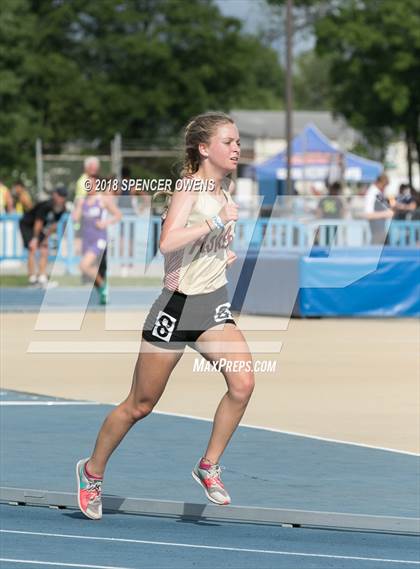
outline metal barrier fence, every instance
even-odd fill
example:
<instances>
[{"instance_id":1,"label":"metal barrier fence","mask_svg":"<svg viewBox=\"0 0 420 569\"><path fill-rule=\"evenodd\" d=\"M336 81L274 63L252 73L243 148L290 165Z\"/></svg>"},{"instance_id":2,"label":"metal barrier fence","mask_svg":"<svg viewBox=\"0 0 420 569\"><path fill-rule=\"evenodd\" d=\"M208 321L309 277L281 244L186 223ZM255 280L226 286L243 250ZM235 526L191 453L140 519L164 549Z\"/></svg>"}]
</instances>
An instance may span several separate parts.
<instances>
[{"instance_id":1,"label":"metal barrier fence","mask_svg":"<svg viewBox=\"0 0 420 569\"><path fill-rule=\"evenodd\" d=\"M315 220L305 224L288 219L270 218L261 219L245 219L237 221L234 249L238 251L247 250L250 246L268 251L310 248L313 243L320 246L356 247L370 245L370 231L368 222L364 220ZM124 265L150 262L156 255L161 256L158 250L161 222L160 217L125 215L118 225L108 227L108 260L111 265ZM67 213L60 221L57 228L57 234L50 239L51 258L64 263L67 272L72 272L80 259L77 250L78 240L70 217ZM11 260L25 261L27 255L22 242L19 229L20 215L16 214L0 215L0 261ZM393 221L390 225L387 243L392 246L401 247L415 247L420 245L420 221Z\"/></svg>"}]
</instances>

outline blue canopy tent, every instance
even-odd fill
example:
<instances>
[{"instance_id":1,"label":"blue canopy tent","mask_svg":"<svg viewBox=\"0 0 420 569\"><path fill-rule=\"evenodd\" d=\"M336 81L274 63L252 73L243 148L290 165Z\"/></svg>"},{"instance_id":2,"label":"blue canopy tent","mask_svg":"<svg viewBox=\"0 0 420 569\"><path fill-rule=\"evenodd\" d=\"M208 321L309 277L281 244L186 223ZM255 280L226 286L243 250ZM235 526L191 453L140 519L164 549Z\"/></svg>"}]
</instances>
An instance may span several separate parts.
<instances>
[{"instance_id":1,"label":"blue canopy tent","mask_svg":"<svg viewBox=\"0 0 420 569\"><path fill-rule=\"evenodd\" d=\"M374 181L384 168L380 163L347 152L343 153L333 146L329 139L313 124L308 124L300 134L293 139L292 144L291 176L294 181L322 181L340 178L340 171L344 170L344 179L349 182L369 182ZM283 192L277 190L279 181L284 181L287 176L287 155L284 151L260 164L251 166L252 172L260 183L261 194L265 194L268 199L272 193L273 202L276 195Z\"/></svg>"}]
</instances>

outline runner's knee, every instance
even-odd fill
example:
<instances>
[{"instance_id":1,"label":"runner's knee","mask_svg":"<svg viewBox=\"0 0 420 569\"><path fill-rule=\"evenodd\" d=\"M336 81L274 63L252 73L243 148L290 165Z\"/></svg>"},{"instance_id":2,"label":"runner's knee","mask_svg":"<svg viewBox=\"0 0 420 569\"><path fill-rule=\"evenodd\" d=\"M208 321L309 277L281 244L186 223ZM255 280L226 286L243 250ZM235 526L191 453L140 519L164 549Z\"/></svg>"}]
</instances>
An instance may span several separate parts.
<instances>
[{"instance_id":1,"label":"runner's knee","mask_svg":"<svg viewBox=\"0 0 420 569\"><path fill-rule=\"evenodd\" d=\"M254 376L253 372L245 372L240 374L235 374L236 377L229 382L228 391L230 395L235 401L244 403L248 402L252 394L255 385Z\"/></svg>"},{"instance_id":2,"label":"runner's knee","mask_svg":"<svg viewBox=\"0 0 420 569\"><path fill-rule=\"evenodd\" d=\"M154 408L154 404L150 401L142 401L138 402L130 402L127 409L130 419L134 423L144 418L150 414Z\"/></svg>"}]
</instances>

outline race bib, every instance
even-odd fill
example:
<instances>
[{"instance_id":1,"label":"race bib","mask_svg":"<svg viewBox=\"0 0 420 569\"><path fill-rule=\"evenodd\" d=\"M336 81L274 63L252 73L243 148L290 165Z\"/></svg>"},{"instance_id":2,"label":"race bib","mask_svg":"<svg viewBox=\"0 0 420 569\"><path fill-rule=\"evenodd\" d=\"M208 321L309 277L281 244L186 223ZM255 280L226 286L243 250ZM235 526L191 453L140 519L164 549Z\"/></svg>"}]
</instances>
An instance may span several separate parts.
<instances>
[{"instance_id":1,"label":"race bib","mask_svg":"<svg viewBox=\"0 0 420 569\"><path fill-rule=\"evenodd\" d=\"M97 206L92 206L88 211L88 217L95 218L95 217L99 217L101 214L101 209Z\"/></svg>"},{"instance_id":2,"label":"race bib","mask_svg":"<svg viewBox=\"0 0 420 569\"><path fill-rule=\"evenodd\" d=\"M175 327L177 320L172 316L162 311L160 311L156 319L154 327L152 331L152 335L164 341L169 342Z\"/></svg>"}]
</instances>

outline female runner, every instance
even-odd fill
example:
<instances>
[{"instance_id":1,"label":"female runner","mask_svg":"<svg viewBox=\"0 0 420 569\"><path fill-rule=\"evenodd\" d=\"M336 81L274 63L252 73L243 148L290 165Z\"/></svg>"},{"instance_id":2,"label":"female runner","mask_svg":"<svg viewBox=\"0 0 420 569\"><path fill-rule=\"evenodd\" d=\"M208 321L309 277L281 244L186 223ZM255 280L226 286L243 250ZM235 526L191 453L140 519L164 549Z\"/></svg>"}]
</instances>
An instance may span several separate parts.
<instances>
[{"instance_id":1,"label":"female runner","mask_svg":"<svg viewBox=\"0 0 420 569\"><path fill-rule=\"evenodd\" d=\"M233 120L223 113L206 113L195 118L187 125L185 133L185 154L182 189L174 192L162 227L160 249L165 258L164 288L148 314L143 330L141 347L134 372L132 386L127 398L108 415L100 429L92 455L78 462L76 468L79 508L90 519L100 519L102 515L101 490L104 471L112 453L135 423L150 414L162 395L171 373L180 359L187 343L210 362L227 361L231 364L220 369L228 387L216 410L211 434L206 450L192 470L192 476L203 488L208 499L217 504L230 504L230 498L221 480L219 460L243 415L255 386L251 355L245 339L232 318L226 287L226 268L236 257L228 248L238 216L238 209L227 190L231 188L227 176L236 170L240 153L239 133Z\"/></svg>"}]
</instances>

